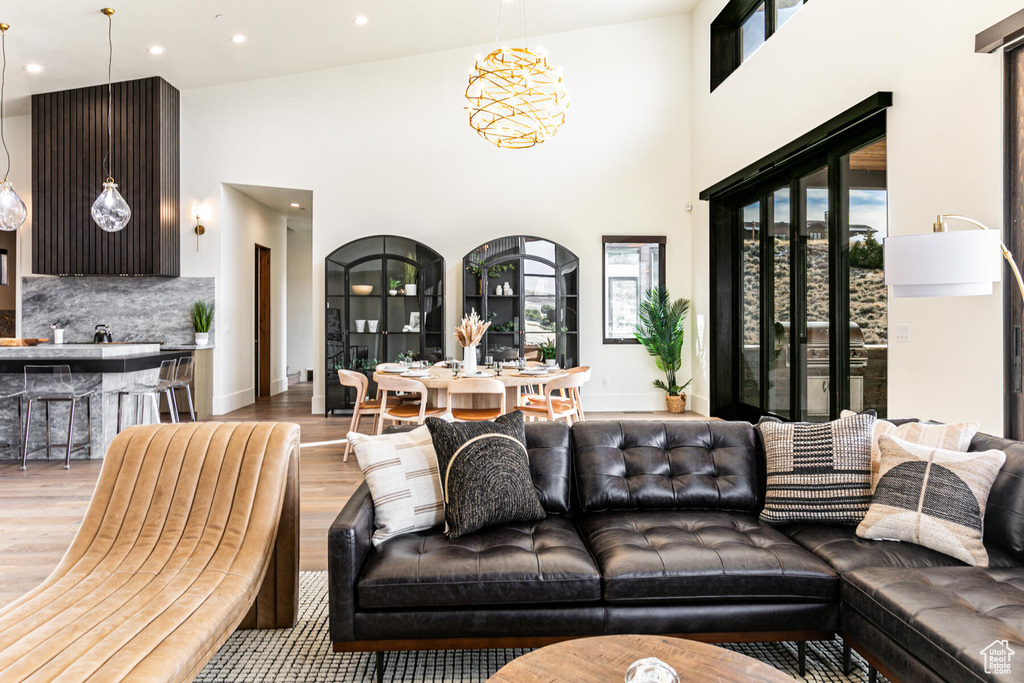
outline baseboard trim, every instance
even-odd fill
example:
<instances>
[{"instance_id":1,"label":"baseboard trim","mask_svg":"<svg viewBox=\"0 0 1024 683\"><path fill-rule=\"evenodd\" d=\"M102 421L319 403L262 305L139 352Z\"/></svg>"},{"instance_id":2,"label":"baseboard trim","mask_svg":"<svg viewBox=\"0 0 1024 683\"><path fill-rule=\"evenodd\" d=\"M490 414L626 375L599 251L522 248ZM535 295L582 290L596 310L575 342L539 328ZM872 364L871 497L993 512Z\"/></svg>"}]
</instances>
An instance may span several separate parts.
<instances>
[{"instance_id":1,"label":"baseboard trim","mask_svg":"<svg viewBox=\"0 0 1024 683\"><path fill-rule=\"evenodd\" d=\"M710 416L710 402L708 397L694 394L690 394L689 398L691 403L690 409L702 414Z\"/></svg>"},{"instance_id":2,"label":"baseboard trim","mask_svg":"<svg viewBox=\"0 0 1024 683\"><path fill-rule=\"evenodd\" d=\"M288 390L288 377L286 376L272 381L271 386L271 396L276 395L283 392Z\"/></svg>"},{"instance_id":3,"label":"baseboard trim","mask_svg":"<svg viewBox=\"0 0 1024 683\"><path fill-rule=\"evenodd\" d=\"M224 415L249 405L254 401L252 388L249 388L223 396L215 396L213 400L213 415Z\"/></svg>"}]
</instances>

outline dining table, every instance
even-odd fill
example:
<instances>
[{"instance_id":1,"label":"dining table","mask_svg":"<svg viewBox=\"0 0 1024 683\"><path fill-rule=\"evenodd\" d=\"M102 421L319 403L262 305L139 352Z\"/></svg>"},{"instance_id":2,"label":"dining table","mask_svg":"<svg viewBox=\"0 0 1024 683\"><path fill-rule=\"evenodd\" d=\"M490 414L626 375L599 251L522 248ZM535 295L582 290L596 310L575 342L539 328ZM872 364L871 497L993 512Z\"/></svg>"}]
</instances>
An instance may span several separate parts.
<instances>
[{"instance_id":1,"label":"dining table","mask_svg":"<svg viewBox=\"0 0 1024 683\"><path fill-rule=\"evenodd\" d=\"M555 378L567 375L568 371L561 369L548 369L542 374L529 374L530 368L525 372L515 368L491 368L483 367L480 374L472 375L471 378L482 378L497 379L506 387L506 411L511 412L519 403L519 397L523 387L535 387L539 389ZM381 374L390 374L396 376L407 376L423 383L428 391L428 407L433 408L449 407L447 390L449 385L465 375L443 366L437 365L418 370L427 373L426 376L410 376L416 373L416 369L403 369L405 374L397 372L387 373L378 368L374 373L374 381L378 381ZM454 407L467 408L495 407L488 402L497 402L490 396L457 395L453 400L460 402Z\"/></svg>"}]
</instances>

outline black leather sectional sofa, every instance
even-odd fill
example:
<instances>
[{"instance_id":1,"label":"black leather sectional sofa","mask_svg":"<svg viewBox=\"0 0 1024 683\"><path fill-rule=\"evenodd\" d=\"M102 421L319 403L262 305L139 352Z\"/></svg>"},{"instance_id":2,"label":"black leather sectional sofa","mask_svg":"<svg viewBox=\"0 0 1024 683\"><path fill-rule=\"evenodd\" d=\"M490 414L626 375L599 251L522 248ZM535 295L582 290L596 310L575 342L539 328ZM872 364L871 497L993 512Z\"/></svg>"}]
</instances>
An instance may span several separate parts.
<instances>
[{"instance_id":1,"label":"black leather sectional sofa","mask_svg":"<svg viewBox=\"0 0 1024 683\"><path fill-rule=\"evenodd\" d=\"M534 647L573 637L626 633L673 634L715 642L787 640L800 642L801 664L805 641L832 638L836 632L890 679L912 681L1024 681L1024 444L979 434L971 449L1001 448L1008 457L990 495L984 530L992 567L978 570L931 550L909 544L858 539L853 528L808 524L771 528L757 519L764 497L765 454L756 429L746 422L590 422L573 425L529 423L526 428L533 481L549 516L540 522L490 528L451 542L437 529L397 537L375 550L370 540L374 529L373 505L365 483L353 496L329 529L330 630L335 651L377 651L379 673L384 651L457 648ZM993 645L1018 652L1011 676L986 673L986 649Z\"/></svg>"}]
</instances>

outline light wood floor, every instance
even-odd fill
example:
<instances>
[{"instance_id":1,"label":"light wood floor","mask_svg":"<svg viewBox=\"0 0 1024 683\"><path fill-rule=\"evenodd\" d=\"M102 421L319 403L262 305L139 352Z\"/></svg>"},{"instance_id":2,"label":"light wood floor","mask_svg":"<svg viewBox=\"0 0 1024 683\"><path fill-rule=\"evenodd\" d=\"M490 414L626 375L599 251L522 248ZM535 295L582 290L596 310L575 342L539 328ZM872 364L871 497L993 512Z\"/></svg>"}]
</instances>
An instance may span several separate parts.
<instances>
[{"instance_id":1,"label":"light wood floor","mask_svg":"<svg viewBox=\"0 0 1024 683\"><path fill-rule=\"evenodd\" d=\"M10 602L40 583L56 565L71 542L86 511L102 462L97 461L72 461L72 470L64 471L62 461L30 461L27 472L21 472L17 462L0 462L0 606ZM300 566L302 570L326 570L326 541L328 528L352 493L363 480L354 456L342 464L343 445L303 447L300 466L301 526ZM313 389L310 383L292 384L288 391L216 419L235 421L249 420L294 422L301 424L303 444L343 439L349 420L340 416L328 419L308 413ZM683 414L624 412L587 414L588 419L632 420L705 419L694 413ZM364 419L362 432L370 430L371 420Z\"/></svg>"}]
</instances>

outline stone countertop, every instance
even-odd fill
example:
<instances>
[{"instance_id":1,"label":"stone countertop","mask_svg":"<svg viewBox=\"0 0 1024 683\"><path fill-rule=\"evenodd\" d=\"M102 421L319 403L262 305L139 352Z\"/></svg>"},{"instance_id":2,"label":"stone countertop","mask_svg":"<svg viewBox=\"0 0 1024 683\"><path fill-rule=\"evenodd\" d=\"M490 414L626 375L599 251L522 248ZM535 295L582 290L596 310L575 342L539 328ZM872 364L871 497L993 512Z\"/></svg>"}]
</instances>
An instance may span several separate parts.
<instances>
[{"instance_id":1,"label":"stone countertop","mask_svg":"<svg viewBox=\"0 0 1024 683\"><path fill-rule=\"evenodd\" d=\"M162 344L161 347L163 350L174 351L197 350L211 350L215 348L214 344L199 345L191 344Z\"/></svg>"},{"instance_id":2,"label":"stone countertop","mask_svg":"<svg viewBox=\"0 0 1024 683\"><path fill-rule=\"evenodd\" d=\"M113 343L109 344L79 343L60 344L45 343L34 346L12 347L0 347L0 360L26 360L35 359L46 360L69 359L81 360L86 359L110 359L159 354L161 350L160 344Z\"/></svg>"},{"instance_id":3,"label":"stone countertop","mask_svg":"<svg viewBox=\"0 0 1024 683\"><path fill-rule=\"evenodd\" d=\"M134 372L158 368L162 361L174 359L187 355L188 351L163 349L158 344L43 344L33 347L0 347L0 374L22 374L26 365L69 365L72 372L97 374Z\"/></svg>"}]
</instances>

